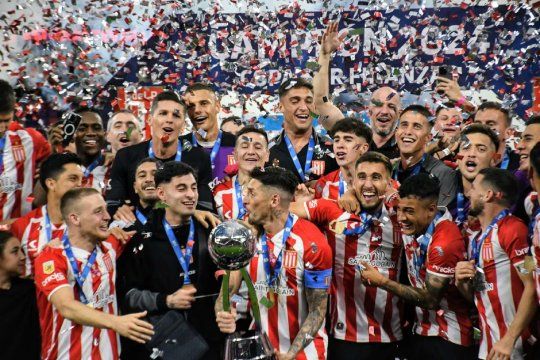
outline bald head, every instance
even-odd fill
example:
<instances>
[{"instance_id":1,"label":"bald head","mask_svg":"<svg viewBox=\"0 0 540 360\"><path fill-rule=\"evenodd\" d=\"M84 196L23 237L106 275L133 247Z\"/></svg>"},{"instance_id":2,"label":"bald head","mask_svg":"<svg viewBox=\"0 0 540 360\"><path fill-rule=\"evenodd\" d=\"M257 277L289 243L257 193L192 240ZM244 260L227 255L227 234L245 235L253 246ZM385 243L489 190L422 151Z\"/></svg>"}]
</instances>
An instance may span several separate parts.
<instances>
[{"instance_id":1,"label":"bald head","mask_svg":"<svg viewBox=\"0 0 540 360\"><path fill-rule=\"evenodd\" d=\"M372 95L368 108L372 129L374 133L382 137L385 137L391 134L395 127L401 107L401 102L399 93L395 90L387 86L383 86L375 91Z\"/></svg>"}]
</instances>

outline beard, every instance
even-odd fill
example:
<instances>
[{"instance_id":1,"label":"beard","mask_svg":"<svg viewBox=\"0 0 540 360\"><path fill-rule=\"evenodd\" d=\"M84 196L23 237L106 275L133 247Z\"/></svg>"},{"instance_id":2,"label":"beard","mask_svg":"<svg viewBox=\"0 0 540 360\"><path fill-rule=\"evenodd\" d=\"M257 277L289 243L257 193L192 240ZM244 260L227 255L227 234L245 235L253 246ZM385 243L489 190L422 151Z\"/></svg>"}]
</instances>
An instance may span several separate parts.
<instances>
[{"instance_id":1,"label":"beard","mask_svg":"<svg viewBox=\"0 0 540 360\"><path fill-rule=\"evenodd\" d=\"M383 137L385 137L391 134L393 130L393 127L386 130L380 129L375 129L375 133L380 136Z\"/></svg>"},{"instance_id":2,"label":"beard","mask_svg":"<svg viewBox=\"0 0 540 360\"><path fill-rule=\"evenodd\" d=\"M476 217L480 215L484 210L485 206L483 202L479 202L473 206L473 204L471 201L471 207L470 207L468 215L471 216Z\"/></svg>"}]
</instances>

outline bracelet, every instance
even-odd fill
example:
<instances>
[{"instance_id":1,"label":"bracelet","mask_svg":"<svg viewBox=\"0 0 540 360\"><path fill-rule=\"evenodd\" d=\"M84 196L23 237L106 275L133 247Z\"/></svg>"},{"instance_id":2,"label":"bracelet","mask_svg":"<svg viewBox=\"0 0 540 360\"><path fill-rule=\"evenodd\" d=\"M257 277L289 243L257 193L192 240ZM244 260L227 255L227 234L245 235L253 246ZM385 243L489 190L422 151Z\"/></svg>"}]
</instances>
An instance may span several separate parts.
<instances>
[{"instance_id":1,"label":"bracelet","mask_svg":"<svg viewBox=\"0 0 540 360\"><path fill-rule=\"evenodd\" d=\"M463 104L467 101L465 97L466 96L462 96L460 99L459 98L455 104L456 107L462 108Z\"/></svg>"},{"instance_id":2,"label":"bracelet","mask_svg":"<svg viewBox=\"0 0 540 360\"><path fill-rule=\"evenodd\" d=\"M442 150L442 153L445 155L441 158L443 158L451 154L451 150L448 148L446 148Z\"/></svg>"}]
</instances>

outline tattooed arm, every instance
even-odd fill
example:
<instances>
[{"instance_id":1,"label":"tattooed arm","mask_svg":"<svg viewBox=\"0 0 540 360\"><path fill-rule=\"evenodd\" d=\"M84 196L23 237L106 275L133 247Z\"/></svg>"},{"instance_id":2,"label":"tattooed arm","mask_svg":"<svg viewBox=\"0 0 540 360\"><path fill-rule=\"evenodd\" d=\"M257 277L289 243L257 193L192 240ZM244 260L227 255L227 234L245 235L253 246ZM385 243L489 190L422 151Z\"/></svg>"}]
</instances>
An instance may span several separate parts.
<instances>
[{"instance_id":1,"label":"tattooed arm","mask_svg":"<svg viewBox=\"0 0 540 360\"><path fill-rule=\"evenodd\" d=\"M286 355L279 358L291 359L295 359L297 354L309 344L314 338L316 334L323 324L327 307L328 297L326 289L316 289L306 288L306 296L309 312L306 318Z\"/></svg>"},{"instance_id":2,"label":"tattooed arm","mask_svg":"<svg viewBox=\"0 0 540 360\"><path fill-rule=\"evenodd\" d=\"M426 273L425 288L417 288L401 284L386 277L379 273L379 271L366 262L362 262L362 266L365 268L362 272L362 279L369 285L380 287L419 307L432 310L437 309L442 298L451 279L446 277L438 276L428 272Z\"/></svg>"}]
</instances>

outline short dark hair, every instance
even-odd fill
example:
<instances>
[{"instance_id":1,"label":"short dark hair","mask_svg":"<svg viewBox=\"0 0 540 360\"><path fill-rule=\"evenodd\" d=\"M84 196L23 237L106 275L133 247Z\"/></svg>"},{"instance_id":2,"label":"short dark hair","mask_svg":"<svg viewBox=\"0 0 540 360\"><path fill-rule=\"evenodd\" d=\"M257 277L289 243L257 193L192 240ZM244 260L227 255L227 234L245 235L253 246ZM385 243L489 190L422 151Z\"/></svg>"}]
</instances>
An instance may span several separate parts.
<instances>
[{"instance_id":1,"label":"short dark hair","mask_svg":"<svg viewBox=\"0 0 540 360\"><path fill-rule=\"evenodd\" d=\"M86 187L79 188L74 188L69 190L62 196L60 204L60 208L62 216L66 222L69 213L75 204L76 203L80 202L80 200L86 197L94 195L101 195L100 191L94 188Z\"/></svg>"},{"instance_id":2,"label":"short dark hair","mask_svg":"<svg viewBox=\"0 0 540 360\"><path fill-rule=\"evenodd\" d=\"M159 168L163 166L163 162L161 160L151 157L147 157L145 158L144 158L138 162L135 168L137 170L142 164L147 163L154 163L156 164L156 168Z\"/></svg>"},{"instance_id":3,"label":"short dark hair","mask_svg":"<svg viewBox=\"0 0 540 360\"><path fill-rule=\"evenodd\" d=\"M409 177L404 180L399 189L399 195L401 198L412 197L416 197L422 200L426 199L433 200L437 200L439 196L440 186L439 182L436 178L431 175L425 173L421 173Z\"/></svg>"},{"instance_id":4,"label":"short dark hair","mask_svg":"<svg viewBox=\"0 0 540 360\"><path fill-rule=\"evenodd\" d=\"M189 85L188 85L184 93L187 93L201 90L205 90L210 92L214 94L216 94L215 88L210 84L202 82L195 82Z\"/></svg>"},{"instance_id":5,"label":"short dark hair","mask_svg":"<svg viewBox=\"0 0 540 360\"><path fill-rule=\"evenodd\" d=\"M535 124L540 124L540 115L532 115L527 121L525 125L527 126Z\"/></svg>"},{"instance_id":6,"label":"short dark hair","mask_svg":"<svg viewBox=\"0 0 540 360\"><path fill-rule=\"evenodd\" d=\"M193 175L197 182L197 175L195 170L190 166L182 162L174 161L170 161L165 163L160 167L159 166L155 174L154 179L156 186L158 186L163 183L170 183L173 178L178 176Z\"/></svg>"},{"instance_id":7,"label":"short dark hair","mask_svg":"<svg viewBox=\"0 0 540 360\"><path fill-rule=\"evenodd\" d=\"M464 136L470 134L480 133L485 135L489 137L491 141L495 146L495 150L499 148L500 141L496 133L488 126L483 124L477 123L473 123L469 125L468 125L462 130L461 135Z\"/></svg>"},{"instance_id":8,"label":"short dark hair","mask_svg":"<svg viewBox=\"0 0 540 360\"><path fill-rule=\"evenodd\" d=\"M438 116L439 112L445 109L460 109L455 106L455 103L451 102L444 102L444 103L438 106L435 112L435 116Z\"/></svg>"},{"instance_id":9,"label":"short dark hair","mask_svg":"<svg viewBox=\"0 0 540 360\"><path fill-rule=\"evenodd\" d=\"M500 111L504 115L506 123L508 127L511 125L511 118L510 111L502 106L501 104L493 101L486 101L481 104L477 109L475 116L478 112L486 110L495 110Z\"/></svg>"},{"instance_id":10,"label":"short dark hair","mask_svg":"<svg viewBox=\"0 0 540 360\"><path fill-rule=\"evenodd\" d=\"M15 92L13 88L6 80L0 79L0 114L7 114L13 112L15 108L16 99Z\"/></svg>"},{"instance_id":11,"label":"short dark hair","mask_svg":"<svg viewBox=\"0 0 540 360\"><path fill-rule=\"evenodd\" d=\"M242 135L244 135L248 133L257 133L261 135L265 138L267 145L268 143L268 135L263 129L250 125L244 127L236 134L236 138L235 145Z\"/></svg>"},{"instance_id":12,"label":"short dark hair","mask_svg":"<svg viewBox=\"0 0 540 360\"><path fill-rule=\"evenodd\" d=\"M478 175L483 175L482 183L488 183L492 187L494 191L502 193L501 201L505 206L510 207L514 205L518 199L519 191L515 191L518 189L518 183L515 177L512 173L507 170L497 168L489 167L490 168L485 168L480 171Z\"/></svg>"},{"instance_id":13,"label":"short dark hair","mask_svg":"<svg viewBox=\"0 0 540 360\"><path fill-rule=\"evenodd\" d=\"M77 106L74 111L74 113L81 115L81 114L86 113L93 113L99 116L100 120L101 118L101 114L94 108L87 106Z\"/></svg>"},{"instance_id":14,"label":"short dark hair","mask_svg":"<svg viewBox=\"0 0 540 360\"><path fill-rule=\"evenodd\" d=\"M388 171L389 176L391 176L393 170L391 160L390 162L389 158L382 154L378 152L374 151L369 151L364 154L356 161L355 168L357 168L359 164L366 162L369 163L379 163L384 165L386 170Z\"/></svg>"},{"instance_id":15,"label":"short dark hair","mask_svg":"<svg viewBox=\"0 0 540 360\"><path fill-rule=\"evenodd\" d=\"M540 176L540 142L537 142L531 150L529 157L530 164L536 173ZM540 190L540 189L536 189L539 190Z\"/></svg>"},{"instance_id":16,"label":"short dark hair","mask_svg":"<svg viewBox=\"0 0 540 360\"><path fill-rule=\"evenodd\" d=\"M181 99L175 92L171 91L163 91L155 96L151 103L150 114L153 114L156 109L159 102L162 101L172 101L178 103L182 108L185 113L186 108L185 104Z\"/></svg>"},{"instance_id":17,"label":"short dark hair","mask_svg":"<svg viewBox=\"0 0 540 360\"><path fill-rule=\"evenodd\" d=\"M40 167L40 171L39 180L41 185L46 192L48 192L48 189L46 185L46 179L53 178L51 179L57 180L60 175L65 171L64 165L74 163L72 164L82 165L82 161L76 154L68 152L63 153L57 153L51 155L43 161Z\"/></svg>"},{"instance_id":18,"label":"short dark hair","mask_svg":"<svg viewBox=\"0 0 540 360\"><path fill-rule=\"evenodd\" d=\"M428 123L428 124L433 125L432 122L432 115L431 113L425 106L417 104L412 104L407 107L403 110L402 111L400 115L400 118L405 114L408 112L416 112L425 117Z\"/></svg>"},{"instance_id":19,"label":"short dark hair","mask_svg":"<svg viewBox=\"0 0 540 360\"><path fill-rule=\"evenodd\" d=\"M313 91L313 87L312 83L305 79L300 77L298 78L294 78L288 79L281 84L278 90L278 94L279 98L283 97L290 89L306 88L312 91Z\"/></svg>"},{"instance_id":20,"label":"short dark hair","mask_svg":"<svg viewBox=\"0 0 540 360\"><path fill-rule=\"evenodd\" d=\"M3 254L5 247L6 243L11 239L16 237L11 233L11 232L3 230L1 230L0 233L0 258L3 258Z\"/></svg>"},{"instance_id":21,"label":"short dark hair","mask_svg":"<svg viewBox=\"0 0 540 360\"><path fill-rule=\"evenodd\" d=\"M329 132L329 135L333 138L337 132L351 133L357 136L365 139L367 143L371 143L372 139L372 129L360 120L352 117L345 117L345 118L336 122Z\"/></svg>"},{"instance_id":22,"label":"short dark hair","mask_svg":"<svg viewBox=\"0 0 540 360\"><path fill-rule=\"evenodd\" d=\"M224 118L221 123L221 127L223 127L223 125L230 122L234 122L237 125L242 125L242 121L240 117L236 116L230 116L225 118Z\"/></svg>"},{"instance_id":23,"label":"short dark hair","mask_svg":"<svg viewBox=\"0 0 540 360\"><path fill-rule=\"evenodd\" d=\"M260 182L265 186L273 187L285 192L293 197L299 182L297 178L290 170L280 167L271 166L262 169L258 168L253 169L250 175L252 179L254 179Z\"/></svg>"}]
</instances>

